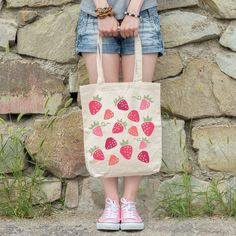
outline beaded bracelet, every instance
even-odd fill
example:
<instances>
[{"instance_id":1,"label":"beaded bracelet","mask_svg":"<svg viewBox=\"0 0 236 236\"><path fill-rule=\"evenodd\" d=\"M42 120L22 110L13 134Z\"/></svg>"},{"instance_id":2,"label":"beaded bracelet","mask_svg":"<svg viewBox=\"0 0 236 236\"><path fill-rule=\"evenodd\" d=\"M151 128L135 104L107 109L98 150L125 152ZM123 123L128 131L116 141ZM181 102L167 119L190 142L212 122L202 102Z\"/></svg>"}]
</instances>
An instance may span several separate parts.
<instances>
[{"instance_id":1,"label":"beaded bracelet","mask_svg":"<svg viewBox=\"0 0 236 236\"><path fill-rule=\"evenodd\" d=\"M127 15L138 18L142 17L141 16L136 14L125 11L124 14Z\"/></svg>"}]
</instances>

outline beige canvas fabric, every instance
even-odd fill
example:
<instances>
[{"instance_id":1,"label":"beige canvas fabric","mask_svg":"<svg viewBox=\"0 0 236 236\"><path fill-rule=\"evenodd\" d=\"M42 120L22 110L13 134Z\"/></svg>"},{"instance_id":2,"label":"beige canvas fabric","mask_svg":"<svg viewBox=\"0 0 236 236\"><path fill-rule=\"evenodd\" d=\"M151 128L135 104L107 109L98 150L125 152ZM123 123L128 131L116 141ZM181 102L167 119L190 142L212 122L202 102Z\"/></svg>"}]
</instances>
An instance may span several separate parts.
<instances>
[{"instance_id":1,"label":"beige canvas fabric","mask_svg":"<svg viewBox=\"0 0 236 236\"><path fill-rule=\"evenodd\" d=\"M103 176L110 177L141 175L148 175L153 174L159 171L161 166L162 152L162 133L161 120L160 97L160 83L142 82L142 53L141 40L139 36L135 37L135 65L133 82L104 82L102 63L102 38L98 33L97 38L97 57L98 79L96 84L91 84L80 86L80 93L82 109L84 133L84 141L85 163L90 175L94 177L99 177Z\"/></svg>"}]
</instances>

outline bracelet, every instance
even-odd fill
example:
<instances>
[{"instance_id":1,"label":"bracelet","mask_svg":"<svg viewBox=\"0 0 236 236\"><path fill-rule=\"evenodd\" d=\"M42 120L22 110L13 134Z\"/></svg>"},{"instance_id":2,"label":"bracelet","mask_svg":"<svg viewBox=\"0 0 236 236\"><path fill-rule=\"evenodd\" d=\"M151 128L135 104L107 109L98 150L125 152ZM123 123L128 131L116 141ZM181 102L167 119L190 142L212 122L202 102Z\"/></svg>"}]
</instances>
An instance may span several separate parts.
<instances>
[{"instance_id":1,"label":"bracelet","mask_svg":"<svg viewBox=\"0 0 236 236\"><path fill-rule=\"evenodd\" d=\"M112 11L112 6L108 6L110 7L99 8L98 7L95 11L97 17L101 19L105 18L107 16L115 16L115 12Z\"/></svg>"},{"instance_id":2,"label":"bracelet","mask_svg":"<svg viewBox=\"0 0 236 236\"><path fill-rule=\"evenodd\" d=\"M124 14L127 15L138 18L142 17L141 16L136 14L125 11Z\"/></svg>"}]
</instances>

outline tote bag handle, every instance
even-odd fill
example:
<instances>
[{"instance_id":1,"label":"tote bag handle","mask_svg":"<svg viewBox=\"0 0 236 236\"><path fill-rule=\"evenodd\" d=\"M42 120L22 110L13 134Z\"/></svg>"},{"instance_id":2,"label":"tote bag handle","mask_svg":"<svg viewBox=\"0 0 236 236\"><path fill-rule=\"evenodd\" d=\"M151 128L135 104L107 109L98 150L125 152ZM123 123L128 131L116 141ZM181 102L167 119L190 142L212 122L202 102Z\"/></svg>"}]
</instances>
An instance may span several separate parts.
<instances>
[{"instance_id":1,"label":"tote bag handle","mask_svg":"<svg viewBox=\"0 0 236 236\"><path fill-rule=\"evenodd\" d=\"M139 36L134 37L135 43L135 60L134 73L133 82L141 82L142 80L142 49L141 40L139 34L137 35ZM97 35L97 64L98 76L97 83L105 83L104 76L102 65L102 36L99 35L99 31Z\"/></svg>"}]
</instances>

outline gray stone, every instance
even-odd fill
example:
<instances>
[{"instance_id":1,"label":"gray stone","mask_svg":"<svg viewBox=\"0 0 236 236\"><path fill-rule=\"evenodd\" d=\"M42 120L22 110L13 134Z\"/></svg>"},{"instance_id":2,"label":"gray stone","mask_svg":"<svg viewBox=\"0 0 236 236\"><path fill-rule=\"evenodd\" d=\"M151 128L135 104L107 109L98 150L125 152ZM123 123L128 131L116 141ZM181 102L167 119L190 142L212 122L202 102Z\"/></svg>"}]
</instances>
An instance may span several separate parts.
<instances>
[{"instance_id":1,"label":"gray stone","mask_svg":"<svg viewBox=\"0 0 236 236\"><path fill-rule=\"evenodd\" d=\"M82 168L85 162L84 155L83 133L82 118L81 110L76 107L74 109L68 110L66 114L58 115L56 119L50 128L46 128L50 121L49 119L36 119L32 130L31 134L27 136L25 142L28 152L40 163L48 170L54 175L60 178L73 178L82 173L84 174L84 168ZM40 144L44 140L43 144L40 148Z\"/></svg>"},{"instance_id":2,"label":"gray stone","mask_svg":"<svg viewBox=\"0 0 236 236\"><path fill-rule=\"evenodd\" d=\"M157 58L157 60L155 72L153 79L153 81L154 81L167 78L176 76L180 73L182 72L183 66L179 53L175 52L170 52L166 51L168 52L162 56L163 57Z\"/></svg>"},{"instance_id":3,"label":"gray stone","mask_svg":"<svg viewBox=\"0 0 236 236\"><path fill-rule=\"evenodd\" d=\"M36 177L38 178L26 176L25 177L24 179L15 179L11 177L7 178L8 177L1 177L0 180L0 202L5 199L10 197L11 200L15 200L20 196L18 195L22 193L18 190L20 189L18 185L21 184L22 188L26 185L30 186L29 187L28 191L32 194L32 203L35 205L40 203L41 204L48 202L52 202L61 198L61 185L62 185L60 180L54 177ZM6 196L6 191L8 194L8 196Z\"/></svg>"},{"instance_id":4,"label":"gray stone","mask_svg":"<svg viewBox=\"0 0 236 236\"><path fill-rule=\"evenodd\" d=\"M79 86L78 77L78 73L76 72L70 72L69 77L68 83L69 91L72 93L79 92Z\"/></svg>"},{"instance_id":5,"label":"gray stone","mask_svg":"<svg viewBox=\"0 0 236 236\"><path fill-rule=\"evenodd\" d=\"M198 149L198 160L201 168L205 170L212 170L228 172L236 172L236 155L235 151L236 145L236 122L232 120L233 121L226 119L219 124L211 123L211 120L208 125L200 126L202 125L197 125L192 129L193 147Z\"/></svg>"},{"instance_id":6,"label":"gray stone","mask_svg":"<svg viewBox=\"0 0 236 236\"><path fill-rule=\"evenodd\" d=\"M67 208L74 208L78 207L79 193L79 184L77 179L73 180L67 181L66 188L65 197L65 201L64 203Z\"/></svg>"},{"instance_id":7,"label":"gray stone","mask_svg":"<svg viewBox=\"0 0 236 236\"><path fill-rule=\"evenodd\" d=\"M38 63L35 62L31 63L27 63L20 61L10 60L6 61L0 62L0 113L4 114L9 113L45 113L49 108L49 114L54 114L64 102L65 99L69 97L69 94L64 85L63 82L54 76L48 73L40 67ZM44 107L45 102L49 96L47 107Z\"/></svg>"},{"instance_id":8,"label":"gray stone","mask_svg":"<svg viewBox=\"0 0 236 236\"><path fill-rule=\"evenodd\" d=\"M3 4L3 0L0 0L0 11L1 9Z\"/></svg>"},{"instance_id":9,"label":"gray stone","mask_svg":"<svg viewBox=\"0 0 236 236\"><path fill-rule=\"evenodd\" d=\"M197 210L201 208L206 202L206 198L200 193L207 192L209 186L209 182L204 181L197 178L193 176L189 176L189 182L180 175L175 175L173 178L166 180L161 183L159 188L157 197L158 199L158 207L164 209L164 213L169 200L172 199L172 202L175 198L177 202L180 197L185 198L186 194L187 194L186 190L189 186L190 187L192 192L192 198L191 203L194 210L194 208ZM163 214L159 209L159 214Z\"/></svg>"},{"instance_id":10,"label":"gray stone","mask_svg":"<svg viewBox=\"0 0 236 236\"><path fill-rule=\"evenodd\" d=\"M17 17L18 22L19 26L23 26L32 22L33 22L38 15L39 14L35 11L29 10L22 10L18 12Z\"/></svg>"},{"instance_id":11,"label":"gray stone","mask_svg":"<svg viewBox=\"0 0 236 236\"><path fill-rule=\"evenodd\" d=\"M167 120L163 119L162 122L163 135L162 138L163 160L161 170L163 172L171 173L175 172L179 172L184 170L183 165L189 170L189 166L188 159L186 151L186 136L184 128L184 121L182 120Z\"/></svg>"},{"instance_id":12,"label":"gray stone","mask_svg":"<svg viewBox=\"0 0 236 236\"><path fill-rule=\"evenodd\" d=\"M161 97L161 104L164 109L169 111L173 114L187 119L203 117L227 115L232 116L236 116L236 81L221 72L217 64L202 60L190 60L181 76L160 81L162 90Z\"/></svg>"},{"instance_id":13,"label":"gray stone","mask_svg":"<svg viewBox=\"0 0 236 236\"><path fill-rule=\"evenodd\" d=\"M236 79L236 53L230 52L221 52L216 55L216 61L221 70L221 71L235 79Z\"/></svg>"},{"instance_id":14,"label":"gray stone","mask_svg":"<svg viewBox=\"0 0 236 236\"><path fill-rule=\"evenodd\" d=\"M141 215L148 218L152 218L157 216L157 210L159 203L159 189L161 182L158 177L154 175L149 175L151 176L143 176L138 189L136 200L137 204L137 208L141 213Z\"/></svg>"},{"instance_id":15,"label":"gray stone","mask_svg":"<svg viewBox=\"0 0 236 236\"><path fill-rule=\"evenodd\" d=\"M15 44L15 41L17 29L17 23L13 20L0 18L0 50L4 50L9 46L11 46Z\"/></svg>"},{"instance_id":16,"label":"gray stone","mask_svg":"<svg viewBox=\"0 0 236 236\"><path fill-rule=\"evenodd\" d=\"M85 63L84 59L81 56L78 63L78 77L76 82L75 80L75 86L78 87L84 85L89 84L89 78L87 69ZM78 93L77 99L78 105L81 105L80 96L79 90Z\"/></svg>"},{"instance_id":17,"label":"gray stone","mask_svg":"<svg viewBox=\"0 0 236 236\"><path fill-rule=\"evenodd\" d=\"M170 48L189 43L194 42L198 42L218 37L221 32L217 24L210 21L206 16L195 13L176 10L176 11L167 12L161 15L161 22L162 32L166 48Z\"/></svg>"},{"instance_id":18,"label":"gray stone","mask_svg":"<svg viewBox=\"0 0 236 236\"><path fill-rule=\"evenodd\" d=\"M228 27L221 37L219 42L222 46L227 47L234 51L236 51L236 20L231 22L230 23Z\"/></svg>"},{"instance_id":19,"label":"gray stone","mask_svg":"<svg viewBox=\"0 0 236 236\"><path fill-rule=\"evenodd\" d=\"M17 35L17 51L19 54L23 54L31 56L50 60L54 60L61 63L73 63L77 61L77 56L75 50L76 31L77 21L79 13L79 4L74 5L65 7L63 11L58 13L52 14L44 17L38 20L19 29Z\"/></svg>"},{"instance_id":20,"label":"gray stone","mask_svg":"<svg viewBox=\"0 0 236 236\"><path fill-rule=\"evenodd\" d=\"M225 1L219 0L202 0L204 3L208 5L208 6L214 14L215 17L218 18L232 19L236 19L236 4L235 0L229 0Z\"/></svg>"},{"instance_id":21,"label":"gray stone","mask_svg":"<svg viewBox=\"0 0 236 236\"><path fill-rule=\"evenodd\" d=\"M177 8L184 7L190 7L197 6L198 4L198 0L160 0L156 1L158 2L158 10L165 10Z\"/></svg>"},{"instance_id":22,"label":"gray stone","mask_svg":"<svg viewBox=\"0 0 236 236\"><path fill-rule=\"evenodd\" d=\"M9 8L22 7L26 6L33 7L43 7L52 5L53 6L58 6L71 2L73 2L73 0L36 0L38 1L32 0L6 0L7 3L6 7Z\"/></svg>"},{"instance_id":23,"label":"gray stone","mask_svg":"<svg viewBox=\"0 0 236 236\"><path fill-rule=\"evenodd\" d=\"M104 208L105 199L104 194L102 187L101 180L98 178L91 177L87 177L82 179L82 183L80 183L80 187L81 191L79 198L78 211L84 214L86 213L100 211Z\"/></svg>"},{"instance_id":24,"label":"gray stone","mask_svg":"<svg viewBox=\"0 0 236 236\"><path fill-rule=\"evenodd\" d=\"M41 203L52 202L53 202L61 198L61 190L62 184L60 180L60 179L53 177L45 177L40 184L40 187L38 191L34 191L33 194L33 195L35 199L35 204ZM44 196L40 197L40 194L41 190Z\"/></svg>"},{"instance_id":25,"label":"gray stone","mask_svg":"<svg viewBox=\"0 0 236 236\"><path fill-rule=\"evenodd\" d=\"M26 160L26 155L24 149L24 147L21 140L18 138L17 131L12 128L13 134L14 135L8 134L2 134L2 138L0 138L0 148L1 146L0 153L0 173L10 173L14 172L15 173L18 171L25 169L27 165ZM9 130L11 130L10 126L9 128L8 126ZM18 131L19 133L19 128Z\"/></svg>"},{"instance_id":26,"label":"gray stone","mask_svg":"<svg viewBox=\"0 0 236 236\"><path fill-rule=\"evenodd\" d=\"M78 78L79 86L82 85L90 84L89 83L89 78L88 73L84 59L82 57L79 59L78 66Z\"/></svg>"}]
</instances>

